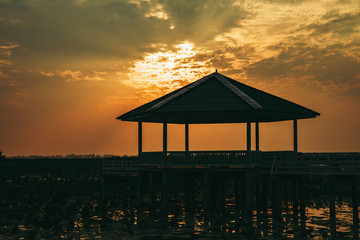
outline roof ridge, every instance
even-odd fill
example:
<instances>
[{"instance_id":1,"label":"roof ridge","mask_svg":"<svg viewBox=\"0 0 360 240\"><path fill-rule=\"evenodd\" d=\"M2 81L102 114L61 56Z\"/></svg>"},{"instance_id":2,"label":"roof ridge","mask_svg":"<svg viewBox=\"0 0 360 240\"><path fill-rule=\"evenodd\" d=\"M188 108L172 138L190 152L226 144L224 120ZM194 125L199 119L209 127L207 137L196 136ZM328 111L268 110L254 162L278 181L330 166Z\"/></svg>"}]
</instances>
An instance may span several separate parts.
<instances>
[{"instance_id":1,"label":"roof ridge","mask_svg":"<svg viewBox=\"0 0 360 240\"><path fill-rule=\"evenodd\" d=\"M153 111L159 108L177 98L184 94L190 90L196 87L212 77L215 73L212 73L194 82L178 92L170 96L158 103L146 110L144 112Z\"/></svg>"},{"instance_id":2,"label":"roof ridge","mask_svg":"<svg viewBox=\"0 0 360 240\"><path fill-rule=\"evenodd\" d=\"M248 88L250 88L258 92L260 92L267 95L278 99L282 101L284 101L290 104L295 105L302 108L312 112L320 116L320 113L317 112L301 105L294 102L278 96L267 92L260 89L258 89L243 83L235 80L228 77L225 77L233 81L238 83L236 84L240 84Z\"/></svg>"},{"instance_id":3,"label":"roof ridge","mask_svg":"<svg viewBox=\"0 0 360 240\"><path fill-rule=\"evenodd\" d=\"M222 84L226 87L236 95L244 101L251 107L254 109L263 109L263 107L252 98L245 93L241 90L235 86L229 81L220 74L216 72L215 77L221 84Z\"/></svg>"}]
</instances>

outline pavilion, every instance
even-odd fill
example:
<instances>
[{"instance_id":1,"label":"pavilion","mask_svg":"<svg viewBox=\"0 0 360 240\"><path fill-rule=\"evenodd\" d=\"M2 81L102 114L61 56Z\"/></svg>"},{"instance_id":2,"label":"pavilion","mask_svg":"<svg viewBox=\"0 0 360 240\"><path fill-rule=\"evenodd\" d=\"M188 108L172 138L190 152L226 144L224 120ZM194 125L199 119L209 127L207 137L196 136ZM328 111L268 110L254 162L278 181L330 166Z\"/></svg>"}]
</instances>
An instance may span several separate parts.
<instances>
[{"instance_id":1,"label":"pavilion","mask_svg":"<svg viewBox=\"0 0 360 240\"><path fill-rule=\"evenodd\" d=\"M297 121L299 119L315 118L320 115L319 113L284 99L246 85L223 75L217 72L213 73L168 94L143 105L128 112L116 118L125 121L129 121L138 122L138 152L140 163L160 167L198 165L224 165L229 164L233 165L245 159L249 160L255 154L260 152L259 141L259 122L293 121L293 152L298 152ZM209 124L212 123L247 123L246 137L247 147L246 151L189 151L189 124ZM142 152L142 122L163 123L163 150L160 152ZM179 152L169 152L167 149L167 124L185 124L185 151ZM255 123L255 151L251 151L251 123Z\"/></svg>"}]
</instances>

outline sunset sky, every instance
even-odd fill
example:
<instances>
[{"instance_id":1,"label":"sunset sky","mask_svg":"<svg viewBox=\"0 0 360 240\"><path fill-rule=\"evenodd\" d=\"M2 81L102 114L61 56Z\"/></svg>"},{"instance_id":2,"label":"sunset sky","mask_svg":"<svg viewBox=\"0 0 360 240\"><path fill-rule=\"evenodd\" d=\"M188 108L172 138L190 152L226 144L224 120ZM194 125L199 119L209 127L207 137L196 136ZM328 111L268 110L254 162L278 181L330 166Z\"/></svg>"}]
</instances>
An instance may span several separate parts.
<instances>
[{"instance_id":1,"label":"sunset sky","mask_svg":"<svg viewBox=\"0 0 360 240\"><path fill-rule=\"evenodd\" d=\"M321 113L317 119L299 120L299 151L310 152L360 151L360 0L243 0L123 0L0 0L0 150L6 155L105 154L137 154L137 123L120 122L116 117L134 108L217 70L221 73L238 81L279 96ZM190 150L244 150L246 146L244 124L190 125ZM264 150L283 150L292 148L292 122L260 124L260 148ZM162 128L160 124L144 124L144 150L161 150ZM169 125L169 150L182 150L184 146L184 125Z\"/></svg>"}]
</instances>

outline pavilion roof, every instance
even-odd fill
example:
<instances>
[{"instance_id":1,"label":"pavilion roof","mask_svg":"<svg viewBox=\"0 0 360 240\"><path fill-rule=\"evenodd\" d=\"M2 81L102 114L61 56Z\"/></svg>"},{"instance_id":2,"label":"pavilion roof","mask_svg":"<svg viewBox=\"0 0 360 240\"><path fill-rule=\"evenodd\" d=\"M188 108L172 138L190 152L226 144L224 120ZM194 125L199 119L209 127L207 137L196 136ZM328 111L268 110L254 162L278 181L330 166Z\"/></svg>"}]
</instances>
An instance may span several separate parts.
<instances>
[{"instance_id":1,"label":"pavilion roof","mask_svg":"<svg viewBox=\"0 0 360 240\"><path fill-rule=\"evenodd\" d=\"M241 83L216 72L215 72L168 94L143 105L128 112L116 118L125 121L130 121L155 122L160 123L164 122L171 123L237 123L251 121L268 122L310 118L313 118L321 114L314 111L289 101L262 91Z\"/></svg>"}]
</instances>

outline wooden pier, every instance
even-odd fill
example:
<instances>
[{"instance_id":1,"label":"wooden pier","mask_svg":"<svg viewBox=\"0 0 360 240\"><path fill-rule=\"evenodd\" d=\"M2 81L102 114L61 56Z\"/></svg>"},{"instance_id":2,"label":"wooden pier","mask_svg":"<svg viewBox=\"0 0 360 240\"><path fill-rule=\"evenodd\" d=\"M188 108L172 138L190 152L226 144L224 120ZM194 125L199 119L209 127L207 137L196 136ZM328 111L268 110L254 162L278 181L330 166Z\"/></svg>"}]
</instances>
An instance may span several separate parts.
<instances>
[{"instance_id":1,"label":"wooden pier","mask_svg":"<svg viewBox=\"0 0 360 240\"><path fill-rule=\"evenodd\" d=\"M281 222L282 192L290 183L292 191L292 213L304 230L306 223L306 187L303 181L307 178L315 176L322 176L329 189L331 227L335 237L336 229L336 213L335 208L336 190L335 186L340 177L344 181L348 181L352 187L353 211L353 218L354 228L358 228L359 217L358 210L358 190L360 171L360 153L304 153L298 152L298 119L316 118L319 113L289 101L251 87L215 72L200 79L190 84L123 114L117 118L123 121L138 122L138 159L130 161L126 158L118 161L106 160L103 164L103 177L119 177L133 179L136 183L136 189L138 204L142 204L144 193L154 197L154 190L160 194L164 211L169 207L169 195L178 189L185 188L188 209L191 209L195 189L201 187L197 191L201 192L205 212L219 212L223 208L226 197L226 187L232 185L235 198L236 214L241 213L243 217L252 215L254 211L258 214L268 214L270 208L273 222ZM209 124L246 123L246 149L242 151L191 151L189 133L191 124ZM292 121L293 147L290 151L261 151L260 144L260 122ZM143 152L143 126L146 122L162 124L163 145L162 151L154 152ZM185 128L185 151L168 151L168 124L183 124ZM255 147L251 146L253 134L255 138ZM251 133L252 125L255 125L255 134Z\"/></svg>"},{"instance_id":2,"label":"wooden pier","mask_svg":"<svg viewBox=\"0 0 360 240\"><path fill-rule=\"evenodd\" d=\"M134 183L138 204L143 205L145 196L152 202L155 196L161 197L162 209L166 212L170 204L170 196L181 189L185 192L187 210L192 209L196 192L201 192L204 210L209 214L220 214L225 205L227 190L231 185L235 199L235 211L240 216L251 219L251 214L256 214L257 219L270 213L274 222L282 223L283 204L291 203L291 213L301 229L306 229L306 186L304 182L309 178L316 176L323 180L322 186L328 187L328 192L330 227L332 236L336 236L336 190L337 182L348 182L351 190L353 213L353 229L359 229L359 216L358 203L360 172L360 153L300 153L289 151L265 152L251 152L249 157L245 151L191 151L186 153L182 152L168 152L165 159L161 152L143 153L139 159L130 159L103 160L103 175L105 179L112 178L120 178ZM290 199L284 199L284 191L291 191ZM354 231L354 239L358 238L358 232ZM274 233L281 232L281 229L273 229Z\"/></svg>"}]
</instances>

